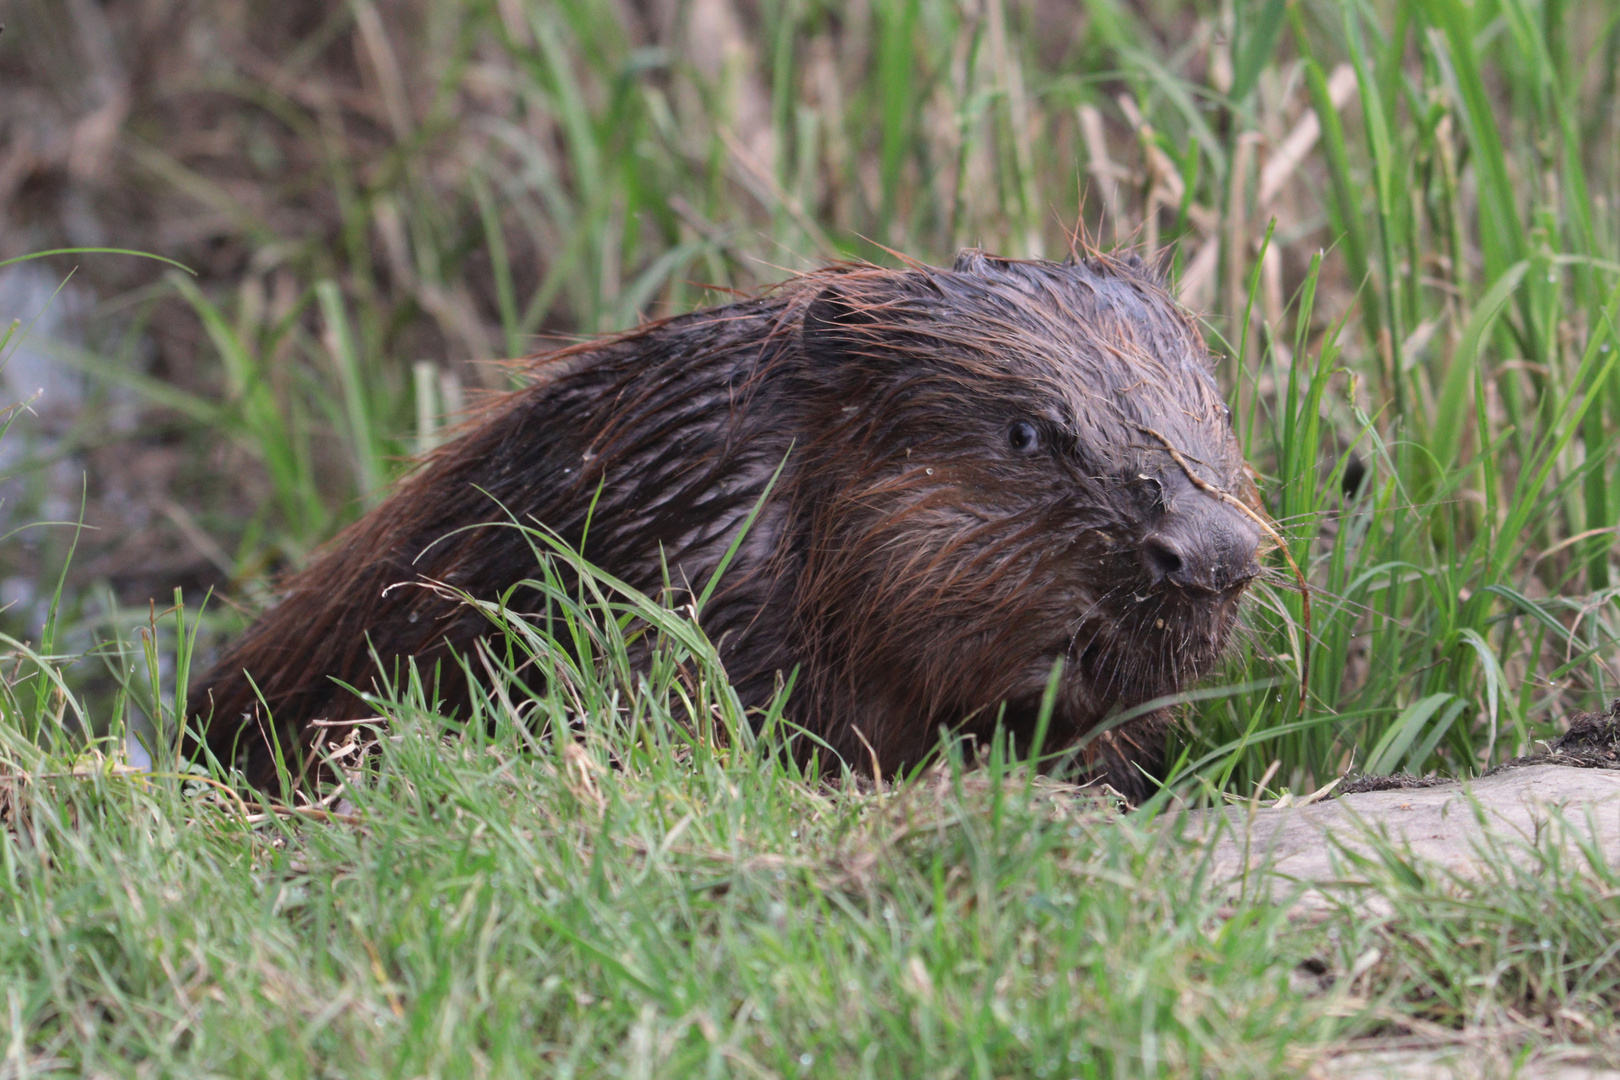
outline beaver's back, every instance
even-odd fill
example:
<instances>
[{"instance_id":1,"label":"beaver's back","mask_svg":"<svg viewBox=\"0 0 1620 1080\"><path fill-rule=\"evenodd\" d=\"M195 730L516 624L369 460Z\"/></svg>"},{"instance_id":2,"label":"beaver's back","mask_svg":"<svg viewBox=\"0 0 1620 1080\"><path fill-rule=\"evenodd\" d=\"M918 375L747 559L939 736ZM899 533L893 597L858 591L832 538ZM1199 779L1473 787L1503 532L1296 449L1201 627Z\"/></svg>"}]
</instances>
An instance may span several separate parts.
<instances>
[{"instance_id":1,"label":"beaver's back","mask_svg":"<svg viewBox=\"0 0 1620 1080\"><path fill-rule=\"evenodd\" d=\"M537 364L535 385L506 395L483 408L464 434L430 454L386 501L324 546L310 566L287 581L280 601L248 629L189 691L192 706L206 721L208 748L222 761L242 766L254 784L265 785L275 776L264 720L267 710L288 756L304 743L309 721L370 717L375 711L344 687L374 690L378 664L413 656L425 677L434 675L445 708L465 707L466 686L455 657L491 628L488 618L436 584L490 600L538 571L531 536L510 524L542 525L576 548L590 519L588 557L639 589L657 591L663 558L695 575L713 564L781 459L773 438L741 434L750 413L736 405L767 351L759 348L785 301L777 299L666 321L623 338Z\"/></svg>"}]
</instances>

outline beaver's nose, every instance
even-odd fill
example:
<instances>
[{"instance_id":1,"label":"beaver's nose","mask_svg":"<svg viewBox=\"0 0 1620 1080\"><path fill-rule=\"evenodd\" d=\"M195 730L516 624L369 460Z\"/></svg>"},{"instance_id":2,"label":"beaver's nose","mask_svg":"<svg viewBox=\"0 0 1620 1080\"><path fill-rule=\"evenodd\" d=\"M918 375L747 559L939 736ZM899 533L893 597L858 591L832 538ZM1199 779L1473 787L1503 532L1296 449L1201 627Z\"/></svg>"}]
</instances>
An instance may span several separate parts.
<instances>
[{"instance_id":1,"label":"beaver's nose","mask_svg":"<svg viewBox=\"0 0 1620 1080\"><path fill-rule=\"evenodd\" d=\"M1165 513L1142 542L1143 561L1154 585L1168 583L1188 591L1223 593L1245 584L1258 574L1257 554L1260 531L1252 521L1227 504L1207 497L1183 500L1176 510Z\"/></svg>"}]
</instances>

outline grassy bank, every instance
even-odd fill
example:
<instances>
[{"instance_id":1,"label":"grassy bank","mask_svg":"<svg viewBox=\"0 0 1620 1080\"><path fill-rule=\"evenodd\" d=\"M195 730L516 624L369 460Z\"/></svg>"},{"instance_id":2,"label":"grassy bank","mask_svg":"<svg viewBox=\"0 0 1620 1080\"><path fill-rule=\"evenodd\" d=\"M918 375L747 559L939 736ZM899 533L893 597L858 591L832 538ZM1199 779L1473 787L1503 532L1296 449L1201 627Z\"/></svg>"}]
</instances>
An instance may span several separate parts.
<instances>
[{"instance_id":1,"label":"grassy bank","mask_svg":"<svg viewBox=\"0 0 1620 1080\"><path fill-rule=\"evenodd\" d=\"M733 728L734 706L696 636L670 616L667 660L630 693L610 645L589 672L559 673L539 699L495 695L490 726L451 732L407 692L384 729L337 733L328 749L347 780L339 798L296 809L252 802L161 762L156 773L129 773L92 758L46 760L6 731L12 765L0 790L0 951L8 1075L324 1076L1297 1077L1323 1055L1394 1034L1427 1045L1501 1045L1508 1061L1563 1043L1617 1061L1619 883L1600 857L1570 856L1549 828L1526 858L1516 844L1488 853L1484 881L1458 878L1387 848L1356 866L1366 884L1324 887L1333 906L1306 916L1249 884L1213 880L1208 859L1172 819L1131 814L990 756L970 768L954 757L907 785L878 790L835 775L807 779Z\"/></svg>"}]
</instances>

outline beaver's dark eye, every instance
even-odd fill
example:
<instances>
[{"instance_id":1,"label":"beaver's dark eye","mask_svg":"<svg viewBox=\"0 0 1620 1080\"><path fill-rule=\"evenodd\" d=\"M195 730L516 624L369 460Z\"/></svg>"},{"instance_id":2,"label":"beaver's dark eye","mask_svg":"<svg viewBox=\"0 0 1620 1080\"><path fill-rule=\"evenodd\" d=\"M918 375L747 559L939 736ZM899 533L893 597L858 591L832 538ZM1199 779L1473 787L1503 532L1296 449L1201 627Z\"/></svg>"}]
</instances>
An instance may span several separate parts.
<instances>
[{"instance_id":1,"label":"beaver's dark eye","mask_svg":"<svg viewBox=\"0 0 1620 1080\"><path fill-rule=\"evenodd\" d=\"M1039 449L1040 441L1039 432L1034 425L1026 421L1017 421L1009 428L1008 437L1009 444L1014 451L1021 454L1029 454Z\"/></svg>"}]
</instances>

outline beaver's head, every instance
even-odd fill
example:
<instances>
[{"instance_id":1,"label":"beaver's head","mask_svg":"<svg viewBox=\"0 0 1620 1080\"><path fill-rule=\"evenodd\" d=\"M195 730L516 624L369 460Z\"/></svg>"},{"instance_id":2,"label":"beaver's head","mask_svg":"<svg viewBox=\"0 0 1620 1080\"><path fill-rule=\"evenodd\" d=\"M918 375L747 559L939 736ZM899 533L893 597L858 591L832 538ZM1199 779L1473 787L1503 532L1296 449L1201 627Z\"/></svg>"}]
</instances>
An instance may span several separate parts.
<instances>
[{"instance_id":1,"label":"beaver's head","mask_svg":"<svg viewBox=\"0 0 1620 1080\"><path fill-rule=\"evenodd\" d=\"M991 722L1004 701L1013 723L1033 716L1056 659L1066 662L1053 734L1081 734L1109 710L1176 692L1211 669L1225 645L1242 592L1257 573L1258 526L1232 499L1254 505L1253 485L1213 376L1211 358L1193 323L1138 261L1100 258L1068 263L1008 261L966 251L950 270L853 270L832 276L804 310L798 393L805 440L800 461L807 526L797 605L807 644L854 695L872 695L927 729L972 715Z\"/></svg>"}]
</instances>

